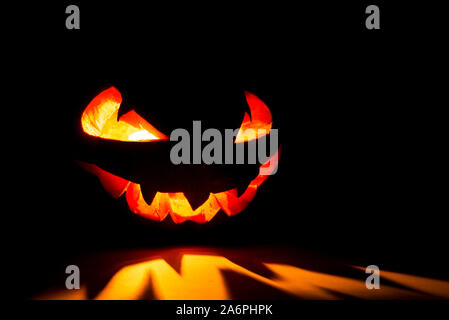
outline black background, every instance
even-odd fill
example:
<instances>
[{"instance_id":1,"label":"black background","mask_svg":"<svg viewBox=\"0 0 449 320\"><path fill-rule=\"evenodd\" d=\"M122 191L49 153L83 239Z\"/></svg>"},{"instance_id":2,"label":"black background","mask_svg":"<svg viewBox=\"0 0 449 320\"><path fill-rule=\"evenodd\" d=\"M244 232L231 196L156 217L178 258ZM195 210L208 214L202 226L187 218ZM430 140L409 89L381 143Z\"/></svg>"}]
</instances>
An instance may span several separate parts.
<instances>
[{"instance_id":1,"label":"black background","mask_svg":"<svg viewBox=\"0 0 449 320\"><path fill-rule=\"evenodd\" d=\"M420 273L440 278L446 277L445 203L438 145L433 134L438 116L432 108L441 104L438 99L439 86L430 72L436 71L431 54L421 42L420 24L406 24L402 18L417 21L403 6L374 1L381 6L381 30L365 30L364 2L321 1L296 4L211 5L175 4L90 3L78 1L81 11L81 30L65 30L65 3L27 6L16 10L20 17L8 25L15 53L7 61L14 70L9 78L14 88L7 93L12 99L6 128L14 137L12 165L5 170L13 175L9 185L12 194L4 208L14 227L13 256L16 287L21 297L29 297L45 287L47 279L73 257L106 250L195 245L241 246L246 245L286 245L410 273ZM189 223L174 225L169 217L162 223L147 221L130 213L124 200L111 199L94 177L85 172L74 163L80 115L83 109L94 96L109 85L117 86L134 107L149 115L167 96L182 97L182 93L195 92L195 98L182 104L168 103L151 123L162 131L180 114L185 115L198 104L201 90L217 93L217 102L209 100L210 109L206 117L226 126L230 120L240 122L242 114L234 115L219 103L221 97L248 90L258 95L270 108L280 133L282 149L278 173L265 182L248 210L230 219L221 214L205 226ZM41 275L20 281L29 270Z\"/></svg>"}]
</instances>

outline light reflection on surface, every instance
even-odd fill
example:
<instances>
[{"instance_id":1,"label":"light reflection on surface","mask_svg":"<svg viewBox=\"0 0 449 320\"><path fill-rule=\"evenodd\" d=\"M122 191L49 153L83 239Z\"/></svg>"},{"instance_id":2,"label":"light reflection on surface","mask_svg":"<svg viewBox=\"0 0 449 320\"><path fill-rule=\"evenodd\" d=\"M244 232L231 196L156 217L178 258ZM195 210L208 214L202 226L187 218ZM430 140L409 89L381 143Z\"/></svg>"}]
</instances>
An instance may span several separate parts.
<instances>
[{"instance_id":1,"label":"light reflection on surface","mask_svg":"<svg viewBox=\"0 0 449 320\"><path fill-rule=\"evenodd\" d=\"M381 288L377 290L368 290L365 285L366 274L364 268L328 260L314 261L300 266L293 257L291 264L285 262L285 257L279 260L279 255L271 260L269 256L263 257L266 261L260 260L257 256L260 251L236 250L219 251L200 249L173 249L145 253L136 259L129 255L119 261L115 268L109 269L110 274L97 290L89 292L89 282L101 273L101 265L92 261L90 265L80 266L81 272L89 267L87 279L82 280L82 290L56 289L37 296L36 299L91 299L124 300L147 299L192 300L261 299L334 299L354 298L363 299L420 299L439 298L449 299L449 282L418 276L381 270ZM328 271L317 270L307 267L318 263L328 265ZM304 257L310 261L311 257Z\"/></svg>"}]
</instances>

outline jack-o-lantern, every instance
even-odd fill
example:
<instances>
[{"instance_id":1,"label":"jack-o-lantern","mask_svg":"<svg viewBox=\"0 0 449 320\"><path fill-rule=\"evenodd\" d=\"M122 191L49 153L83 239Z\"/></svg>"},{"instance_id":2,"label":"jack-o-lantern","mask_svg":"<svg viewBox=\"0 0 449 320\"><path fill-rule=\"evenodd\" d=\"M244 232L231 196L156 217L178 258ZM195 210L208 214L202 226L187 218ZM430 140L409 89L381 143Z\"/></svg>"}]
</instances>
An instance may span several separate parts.
<instances>
[{"instance_id":1,"label":"jack-o-lantern","mask_svg":"<svg viewBox=\"0 0 449 320\"><path fill-rule=\"evenodd\" d=\"M130 210L136 214L157 221L163 221L169 213L174 223L180 223L188 220L200 223L209 222L221 209L229 216L235 215L244 210L255 197L257 190L268 177L271 172L253 175L253 180L246 178L252 173L245 173L246 189L242 190L232 187L229 171L225 169L219 179L210 179L210 168L214 165L202 167L203 172L194 171L186 176L185 180L190 180L188 189L182 184L175 182L196 165L186 166L175 166L171 164L168 170L166 164L161 168L161 161L144 165L153 172L148 179L153 191L146 196L142 193L141 184L132 177L123 177L97 163L83 160L79 162L87 171L96 175L107 192L116 199L124 195ZM119 109L122 102L122 97L119 91L114 87L110 87L99 94L90 102L83 112L81 118L81 124L84 135L95 140L94 146L98 147L99 141L145 145L145 149L150 149L151 159L159 159L161 154L167 155L169 140L168 136L156 128L133 110L119 116ZM250 113L245 112L239 131L234 140L234 144L247 143L261 138L261 135L253 134L259 129L265 129L265 135L269 135L272 125L272 116L268 107L254 94L245 91L245 97ZM196 186L202 176L206 187L210 186L208 197L200 205L193 209L188 195ZM256 168L273 168L277 167L278 151L268 161ZM236 165L233 170L238 167L237 172L245 171L245 166ZM220 182L214 185L215 180Z\"/></svg>"}]
</instances>

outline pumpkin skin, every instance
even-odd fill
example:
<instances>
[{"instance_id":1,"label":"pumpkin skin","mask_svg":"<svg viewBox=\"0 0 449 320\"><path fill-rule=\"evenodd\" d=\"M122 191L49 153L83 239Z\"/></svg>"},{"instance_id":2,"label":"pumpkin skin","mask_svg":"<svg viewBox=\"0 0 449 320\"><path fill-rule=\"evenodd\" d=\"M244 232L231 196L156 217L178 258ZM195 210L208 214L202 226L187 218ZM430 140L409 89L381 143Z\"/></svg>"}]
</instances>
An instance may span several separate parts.
<instances>
[{"instance_id":1,"label":"pumpkin skin","mask_svg":"<svg viewBox=\"0 0 449 320\"><path fill-rule=\"evenodd\" d=\"M99 94L88 104L81 116L84 145L84 158L89 160L78 161L80 165L89 172L96 175L107 192L115 198L125 197L130 210L136 214L155 221L163 221L169 214L175 223L179 223L190 220L199 223L207 223L221 210L229 216L235 215L244 210L255 197L257 190L268 177L259 173L260 167L268 167L270 160L272 169L277 166L278 152L265 164L215 165L172 165L169 159L170 150L174 144L169 138L138 114L134 109L119 116L119 110L123 97L115 87L110 87ZM245 112L240 129L235 139L234 144L247 144L259 139L266 139L272 126L272 119L270 110L258 97L246 91L245 96L251 114ZM124 170L116 170L110 159L115 158L116 148L123 154L139 154L131 162L121 166ZM245 134L245 129L266 129L267 135L258 136ZM198 190L207 190L207 192L198 192Z\"/></svg>"}]
</instances>

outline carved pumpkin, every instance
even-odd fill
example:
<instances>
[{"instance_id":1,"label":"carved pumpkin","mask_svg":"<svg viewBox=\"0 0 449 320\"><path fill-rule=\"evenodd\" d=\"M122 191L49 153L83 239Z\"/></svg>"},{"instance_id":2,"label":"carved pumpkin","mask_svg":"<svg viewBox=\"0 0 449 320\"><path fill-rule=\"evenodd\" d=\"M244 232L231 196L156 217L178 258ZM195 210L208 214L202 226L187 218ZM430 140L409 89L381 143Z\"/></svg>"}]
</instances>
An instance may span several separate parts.
<instances>
[{"instance_id":1,"label":"carved pumpkin","mask_svg":"<svg viewBox=\"0 0 449 320\"><path fill-rule=\"evenodd\" d=\"M186 190L175 190L178 192L170 192L156 191L151 201L146 201L142 193L141 184L111 173L94 164L81 161L81 166L91 173L96 175L107 192L116 199L124 195L130 210L134 213L152 220L163 221L169 214L175 223L180 223L188 220L200 223L209 222L221 209L229 216L236 215L245 209L254 198L258 188L269 177L259 173L247 186L245 190L239 194L237 188L226 189L220 192L210 192L208 198L194 210L185 194ZM113 86L99 94L88 104L81 116L81 123L83 132L98 139L139 143L151 143L169 141L168 137L132 110L118 117L120 107L122 100L120 92ZM272 118L270 110L258 97L251 93L245 92L246 100L251 114L245 113L240 129L233 143L245 143L262 137L262 135L257 136L253 131L246 129L265 129L267 136L272 126ZM266 163L261 165L261 168L267 168L270 161L272 161L270 168L277 166L277 152Z\"/></svg>"}]
</instances>

